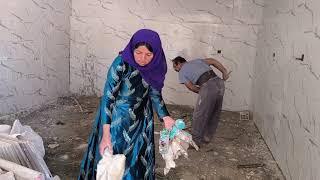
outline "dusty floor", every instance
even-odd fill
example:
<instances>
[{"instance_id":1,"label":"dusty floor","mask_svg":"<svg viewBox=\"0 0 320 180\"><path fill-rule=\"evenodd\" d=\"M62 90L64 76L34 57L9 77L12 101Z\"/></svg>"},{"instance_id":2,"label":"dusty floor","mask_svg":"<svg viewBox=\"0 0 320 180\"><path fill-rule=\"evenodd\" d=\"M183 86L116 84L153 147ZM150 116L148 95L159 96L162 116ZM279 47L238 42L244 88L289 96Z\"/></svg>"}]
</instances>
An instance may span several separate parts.
<instances>
[{"instance_id":1,"label":"dusty floor","mask_svg":"<svg viewBox=\"0 0 320 180\"><path fill-rule=\"evenodd\" d=\"M263 140L252 121L244 121L239 120L239 114L234 112L223 112L217 133L211 143L202 147L199 152L192 149L189 150L189 159L182 157L176 161L178 166L169 172L167 176L162 176L164 162L157 150L156 155L156 179L174 179L195 180L200 179L215 180L231 180L254 179L269 180L284 179L282 175ZM94 97L81 97L73 98L69 97L59 98L57 103L43 107L43 108L24 117L19 117L22 124L29 125L42 136L46 149L46 154L45 159L53 175L59 175L62 180L71 180L77 178L80 162L83 154L86 149L86 143L91 129L91 125L95 115L98 99ZM174 118L184 118L187 122L188 127L190 127L192 110L188 107L171 105L167 107ZM163 128L159 121L156 121L156 132ZM0 120L0 124L12 124L11 120ZM159 134L154 141L158 142ZM253 167L246 167L241 165L247 165Z\"/></svg>"}]
</instances>

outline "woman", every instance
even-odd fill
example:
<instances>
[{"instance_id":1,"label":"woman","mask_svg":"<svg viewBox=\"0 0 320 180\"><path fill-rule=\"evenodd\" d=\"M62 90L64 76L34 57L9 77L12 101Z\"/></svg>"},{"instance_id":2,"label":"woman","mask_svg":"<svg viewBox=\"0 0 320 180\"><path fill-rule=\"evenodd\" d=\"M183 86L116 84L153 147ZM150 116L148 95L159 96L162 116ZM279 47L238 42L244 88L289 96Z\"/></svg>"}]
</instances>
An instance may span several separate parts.
<instances>
[{"instance_id":1,"label":"woman","mask_svg":"<svg viewBox=\"0 0 320 180\"><path fill-rule=\"evenodd\" d=\"M158 34L152 30L142 29L135 33L126 47L114 61L108 71L104 92L96 118L91 136L88 143L88 149L81 163L79 179L95 179L96 173L96 166L106 148L112 149L114 154L124 154L126 157L126 167L123 179L154 179L154 165L155 163L153 109L155 110L160 120L164 122L165 128L171 129L175 121L170 117L162 98L161 91L164 85L164 81L167 70L167 66L165 56L161 45L161 41Z\"/></svg>"}]
</instances>

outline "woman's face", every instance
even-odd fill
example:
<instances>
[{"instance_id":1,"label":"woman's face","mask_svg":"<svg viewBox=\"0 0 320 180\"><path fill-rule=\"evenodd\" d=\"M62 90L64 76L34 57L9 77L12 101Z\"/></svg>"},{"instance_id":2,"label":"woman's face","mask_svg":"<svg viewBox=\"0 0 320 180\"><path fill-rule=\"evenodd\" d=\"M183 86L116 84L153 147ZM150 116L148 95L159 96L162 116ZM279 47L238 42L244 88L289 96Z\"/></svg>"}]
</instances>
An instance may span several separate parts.
<instances>
[{"instance_id":1,"label":"woman's face","mask_svg":"<svg viewBox=\"0 0 320 180\"><path fill-rule=\"evenodd\" d=\"M137 64L141 66L144 66L150 63L154 55L152 52L150 52L146 46L140 46L134 50L134 58Z\"/></svg>"}]
</instances>

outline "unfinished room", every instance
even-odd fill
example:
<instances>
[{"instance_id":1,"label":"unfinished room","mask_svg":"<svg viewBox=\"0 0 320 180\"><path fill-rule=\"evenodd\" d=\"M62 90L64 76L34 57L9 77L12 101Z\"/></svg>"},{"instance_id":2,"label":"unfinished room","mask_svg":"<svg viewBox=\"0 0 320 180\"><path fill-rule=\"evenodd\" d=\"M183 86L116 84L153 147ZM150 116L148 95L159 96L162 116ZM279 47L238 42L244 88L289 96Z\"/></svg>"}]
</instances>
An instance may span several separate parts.
<instances>
[{"instance_id":1,"label":"unfinished room","mask_svg":"<svg viewBox=\"0 0 320 180\"><path fill-rule=\"evenodd\" d=\"M0 6L0 180L116 180L120 179L133 180L147 179L192 180L320 180L320 0L120 0L2 0Z\"/></svg>"}]
</instances>

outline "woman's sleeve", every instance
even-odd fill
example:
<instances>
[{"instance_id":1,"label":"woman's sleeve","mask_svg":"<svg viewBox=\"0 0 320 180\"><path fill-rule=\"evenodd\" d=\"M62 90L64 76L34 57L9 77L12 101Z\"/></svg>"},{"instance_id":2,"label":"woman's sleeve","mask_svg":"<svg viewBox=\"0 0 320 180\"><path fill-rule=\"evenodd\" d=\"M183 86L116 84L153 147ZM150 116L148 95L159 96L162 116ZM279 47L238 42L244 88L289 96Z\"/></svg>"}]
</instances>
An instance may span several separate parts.
<instances>
[{"instance_id":1,"label":"woman's sleeve","mask_svg":"<svg viewBox=\"0 0 320 180\"><path fill-rule=\"evenodd\" d=\"M100 108L102 124L111 124L112 111L116 97L120 88L121 80L125 67L121 57L119 55L113 62L108 71L106 81L104 88L104 93L102 97Z\"/></svg>"},{"instance_id":2,"label":"woman's sleeve","mask_svg":"<svg viewBox=\"0 0 320 180\"><path fill-rule=\"evenodd\" d=\"M152 106L155 111L156 112L158 116L160 121L162 122L163 120L162 118L166 116L169 116L169 113L163 100L161 92L155 89L150 86L150 90L149 95L151 99L152 103Z\"/></svg>"}]
</instances>

